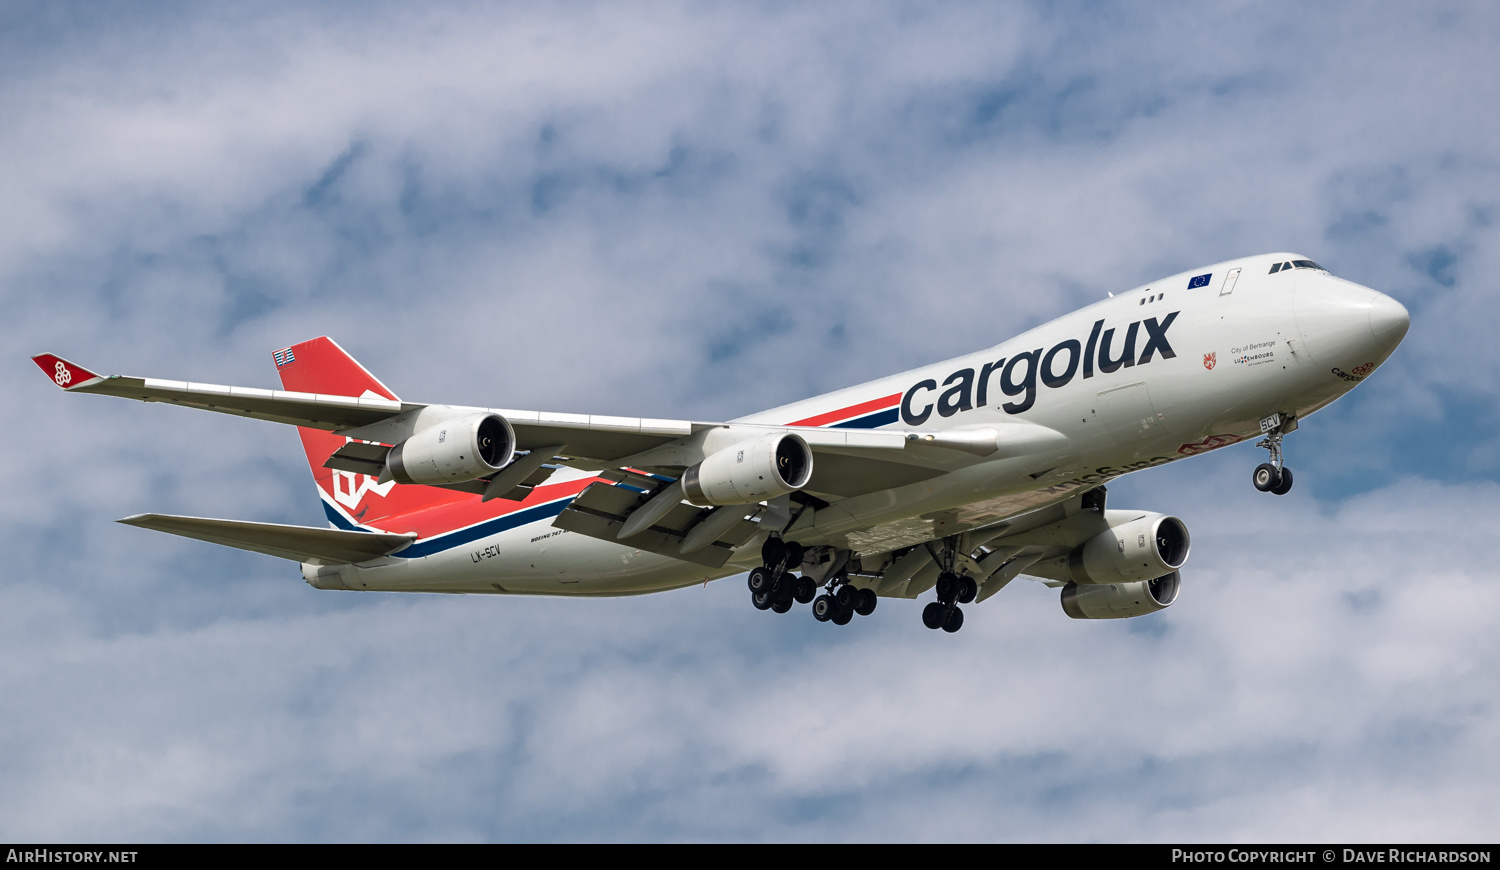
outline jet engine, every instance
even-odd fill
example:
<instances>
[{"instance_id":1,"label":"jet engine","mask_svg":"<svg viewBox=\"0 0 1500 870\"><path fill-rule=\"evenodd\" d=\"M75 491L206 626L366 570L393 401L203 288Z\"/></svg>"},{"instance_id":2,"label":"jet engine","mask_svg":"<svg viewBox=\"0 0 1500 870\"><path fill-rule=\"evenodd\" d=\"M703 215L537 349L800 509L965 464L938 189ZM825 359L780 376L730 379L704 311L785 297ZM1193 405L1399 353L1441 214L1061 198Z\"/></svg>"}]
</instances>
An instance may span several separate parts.
<instances>
[{"instance_id":1,"label":"jet engine","mask_svg":"<svg viewBox=\"0 0 1500 870\"><path fill-rule=\"evenodd\" d=\"M503 417L493 414L479 413L444 422L419 431L387 453L386 466L391 478L402 484L447 484L473 480L491 475L507 466L513 460L516 441L512 427Z\"/></svg>"},{"instance_id":2,"label":"jet engine","mask_svg":"<svg viewBox=\"0 0 1500 870\"><path fill-rule=\"evenodd\" d=\"M1115 584L1151 580L1173 572L1184 564L1189 553L1190 539L1185 525L1177 518L1160 514L1149 514L1115 526L1091 538L1067 556L1067 574L1078 584Z\"/></svg>"},{"instance_id":3,"label":"jet engine","mask_svg":"<svg viewBox=\"0 0 1500 870\"><path fill-rule=\"evenodd\" d=\"M806 442L795 433L773 432L718 451L687 470L680 479L688 501L699 506L750 504L779 496L801 488L810 481L813 465L812 453Z\"/></svg>"},{"instance_id":4,"label":"jet engine","mask_svg":"<svg viewBox=\"0 0 1500 870\"><path fill-rule=\"evenodd\" d=\"M1151 580L1099 585L1083 585L1069 582L1061 591L1061 606L1068 616L1077 619L1101 619L1134 617L1164 609L1174 602L1178 594L1181 576L1176 570Z\"/></svg>"}]
</instances>

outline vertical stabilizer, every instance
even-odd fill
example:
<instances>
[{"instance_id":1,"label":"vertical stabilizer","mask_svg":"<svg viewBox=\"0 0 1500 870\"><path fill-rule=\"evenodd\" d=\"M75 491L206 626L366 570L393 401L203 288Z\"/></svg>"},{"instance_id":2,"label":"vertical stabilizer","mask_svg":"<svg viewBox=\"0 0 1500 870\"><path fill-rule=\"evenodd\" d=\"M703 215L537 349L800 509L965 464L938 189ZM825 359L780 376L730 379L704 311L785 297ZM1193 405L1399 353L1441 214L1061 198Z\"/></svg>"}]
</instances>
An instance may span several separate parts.
<instances>
[{"instance_id":1,"label":"vertical stabilizer","mask_svg":"<svg viewBox=\"0 0 1500 870\"><path fill-rule=\"evenodd\" d=\"M478 499L474 496L426 486L401 486L392 481L380 482L376 477L323 467L328 458L351 439L324 430L298 427L312 475L320 491L325 513L333 527L403 533L414 531L412 513ZM353 397L374 396L399 402L399 397L330 338L320 337L275 351L272 355L285 390Z\"/></svg>"}]
</instances>

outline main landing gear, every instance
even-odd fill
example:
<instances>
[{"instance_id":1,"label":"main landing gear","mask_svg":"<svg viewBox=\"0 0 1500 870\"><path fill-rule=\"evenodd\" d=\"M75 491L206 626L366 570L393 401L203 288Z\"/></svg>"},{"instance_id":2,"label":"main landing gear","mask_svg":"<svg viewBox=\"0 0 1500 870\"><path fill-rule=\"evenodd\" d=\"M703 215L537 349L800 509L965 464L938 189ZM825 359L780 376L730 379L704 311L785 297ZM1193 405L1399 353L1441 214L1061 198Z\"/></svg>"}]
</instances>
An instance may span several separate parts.
<instances>
[{"instance_id":1,"label":"main landing gear","mask_svg":"<svg viewBox=\"0 0 1500 870\"><path fill-rule=\"evenodd\" d=\"M924 608L922 616L924 625L930 629L936 630L940 628L949 633L956 632L962 627L964 619L963 611L957 605L970 603L975 599L978 589L976 581L969 577L946 571L940 574L935 587L938 595L938 600L930 603Z\"/></svg>"},{"instance_id":2,"label":"main landing gear","mask_svg":"<svg viewBox=\"0 0 1500 870\"><path fill-rule=\"evenodd\" d=\"M849 584L847 573L840 568L831 574L824 594L818 595L818 582L806 574L799 577L791 572L803 564L805 551L798 543L770 537L762 548L763 566L751 571L747 580L753 604L757 609L785 613L791 609L794 603L811 604L815 620L842 625L848 624L855 615L869 615L875 610L878 598L872 589L859 589Z\"/></svg>"},{"instance_id":3,"label":"main landing gear","mask_svg":"<svg viewBox=\"0 0 1500 870\"><path fill-rule=\"evenodd\" d=\"M797 576L791 572L802 564L804 551L800 544L770 537L762 547L763 566L752 570L749 575L748 584L754 606L760 610L772 610L777 613L787 613L794 603L810 603L816 594L816 584L811 578Z\"/></svg>"},{"instance_id":4,"label":"main landing gear","mask_svg":"<svg viewBox=\"0 0 1500 870\"><path fill-rule=\"evenodd\" d=\"M1284 418L1279 414L1274 414L1261 420L1261 427L1266 436L1255 446L1264 447L1270 452L1270 462L1259 465L1253 472L1252 481L1256 489L1262 492L1270 492L1277 495L1286 495L1293 486L1293 475L1291 469L1284 465L1282 450L1282 441L1284 434L1296 428L1294 418Z\"/></svg>"},{"instance_id":5,"label":"main landing gear","mask_svg":"<svg viewBox=\"0 0 1500 870\"><path fill-rule=\"evenodd\" d=\"M867 616L874 612L878 601L876 593L871 589L858 589L849 584L846 575L839 573L830 582L828 591L814 599L812 607L814 618L821 622L832 622L836 625L847 625L855 615Z\"/></svg>"},{"instance_id":6,"label":"main landing gear","mask_svg":"<svg viewBox=\"0 0 1500 870\"><path fill-rule=\"evenodd\" d=\"M964 615L958 604L967 604L975 600L978 592L978 584L973 578L957 573L955 569L957 558L957 537L944 539L940 559L943 569L935 585L938 600L927 604L922 613L923 625L934 630L941 629L950 633L958 631L963 625Z\"/></svg>"}]
</instances>

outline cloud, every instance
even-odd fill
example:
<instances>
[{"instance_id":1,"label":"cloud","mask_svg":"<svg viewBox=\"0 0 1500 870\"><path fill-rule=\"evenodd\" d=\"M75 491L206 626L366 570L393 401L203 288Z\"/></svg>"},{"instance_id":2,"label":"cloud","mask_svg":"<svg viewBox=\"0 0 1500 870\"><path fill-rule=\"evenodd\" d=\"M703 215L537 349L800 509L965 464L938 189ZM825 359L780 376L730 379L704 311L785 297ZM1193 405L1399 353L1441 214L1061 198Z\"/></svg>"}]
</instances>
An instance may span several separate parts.
<instances>
[{"instance_id":1,"label":"cloud","mask_svg":"<svg viewBox=\"0 0 1500 870\"><path fill-rule=\"evenodd\" d=\"M0 832L30 839L1475 839L1494 815L1493 680L1474 664L1494 657L1481 617L1495 593L1480 551L1497 495L1495 275L1495 12L1471 6L1287 9L1251 5L1150 15L1108 4L1081 15L1038 7L473 6L121 10L106 16L12 12L0 40L0 160L0 295L12 437L0 510L11 567L1 588ZM327 332L409 399L720 420L993 344L1097 298L1203 262L1284 248L1406 301L1414 328L1390 365L1287 439L1299 489L1280 501L1248 491L1248 446L1118 481L1110 498L1187 518L1196 548L1181 603L1143 621L1072 623L1044 587L1020 583L974 611L960 635L933 637L903 601L843 629L751 611L739 579L630 601L462 599L314 593L289 565L115 526L111 519L147 510L321 524L294 437L278 427L173 409L58 396L24 357L47 349L122 373L270 386L269 350Z\"/></svg>"},{"instance_id":2,"label":"cloud","mask_svg":"<svg viewBox=\"0 0 1500 870\"><path fill-rule=\"evenodd\" d=\"M1150 623L1074 622L1062 616L1053 590L1021 583L973 611L963 633L936 638L918 625L916 603L892 601L845 629L751 611L737 581L621 602L346 595L355 602L324 614L224 615L209 625L103 635L85 628L74 605L27 585L10 608L75 628L51 638L6 629L8 744L28 747L8 760L7 830L44 839L685 838L882 840L914 837L1072 839L1462 839L1478 832L1493 812L1495 679L1483 665L1498 651L1485 618L1498 593L1484 558L1466 546L1500 503L1494 484L1451 486L1408 480L1326 511L1309 498L1266 513L1264 495L1204 496L1174 507L1194 523L1197 548L1180 602ZM1224 462L1207 492L1230 492L1240 474ZM1446 556L1417 565L1406 557L1413 539Z\"/></svg>"}]
</instances>

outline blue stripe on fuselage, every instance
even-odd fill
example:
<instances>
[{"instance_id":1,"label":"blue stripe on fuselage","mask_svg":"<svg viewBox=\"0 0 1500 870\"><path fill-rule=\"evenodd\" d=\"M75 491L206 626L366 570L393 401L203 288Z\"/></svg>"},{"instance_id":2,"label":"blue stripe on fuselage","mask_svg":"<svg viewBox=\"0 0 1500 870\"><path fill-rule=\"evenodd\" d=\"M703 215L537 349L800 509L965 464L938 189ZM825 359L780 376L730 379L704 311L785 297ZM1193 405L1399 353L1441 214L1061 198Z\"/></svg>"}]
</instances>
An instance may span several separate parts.
<instances>
[{"instance_id":1,"label":"blue stripe on fuselage","mask_svg":"<svg viewBox=\"0 0 1500 870\"><path fill-rule=\"evenodd\" d=\"M351 523L336 509L326 501L321 501L322 505L324 509L327 519L337 528L342 530L368 532L372 530L359 527Z\"/></svg>"},{"instance_id":2,"label":"blue stripe on fuselage","mask_svg":"<svg viewBox=\"0 0 1500 870\"><path fill-rule=\"evenodd\" d=\"M898 407L885 410L832 425L828 428L851 428L866 429L875 428L897 422L899 415Z\"/></svg>"},{"instance_id":3,"label":"blue stripe on fuselage","mask_svg":"<svg viewBox=\"0 0 1500 870\"><path fill-rule=\"evenodd\" d=\"M420 540L400 551L391 555L395 558L420 558L434 554L537 521L557 516L570 504L574 497L570 496L565 498L510 513L466 528ZM371 531L352 524L335 509L325 501L323 505L329 520L338 528L351 531Z\"/></svg>"}]
</instances>

